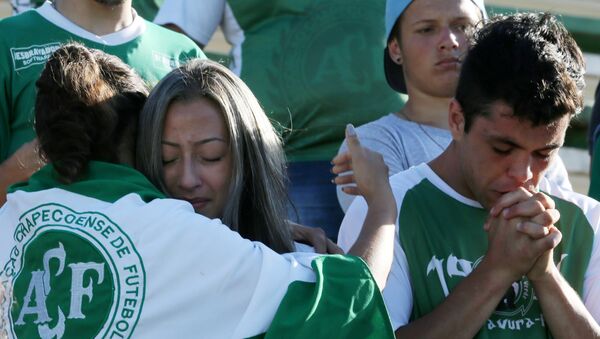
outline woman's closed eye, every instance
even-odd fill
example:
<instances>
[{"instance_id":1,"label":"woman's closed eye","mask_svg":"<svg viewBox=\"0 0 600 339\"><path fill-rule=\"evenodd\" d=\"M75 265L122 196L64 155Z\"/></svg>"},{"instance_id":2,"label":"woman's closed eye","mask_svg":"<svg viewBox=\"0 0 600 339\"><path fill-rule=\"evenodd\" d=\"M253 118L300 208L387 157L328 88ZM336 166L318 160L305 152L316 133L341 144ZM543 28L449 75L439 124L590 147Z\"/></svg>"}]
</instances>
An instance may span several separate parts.
<instances>
[{"instance_id":1,"label":"woman's closed eye","mask_svg":"<svg viewBox=\"0 0 600 339\"><path fill-rule=\"evenodd\" d=\"M217 157L202 157L202 160L208 162L217 162L223 159L223 156L219 156Z\"/></svg>"},{"instance_id":2,"label":"woman's closed eye","mask_svg":"<svg viewBox=\"0 0 600 339\"><path fill-rule=\"evenodd\" d=\"M224 159L225 155L220 153L218 154L209 154L205 153L197 154L194 155L194 160L199 162L206 163L213 163L218 162Z\"/></svg>"},{"instance_id":3,"label":"woman's closed eye","mask_svg":"<svg viewBox=\"0 0 600 339\"><path fill-rule=\"evenodd\" d=\"M167 165L172 164L179 159L176 157L174 158L163 158L162 161L163 166Z\"/></svg>"}]
</instances>

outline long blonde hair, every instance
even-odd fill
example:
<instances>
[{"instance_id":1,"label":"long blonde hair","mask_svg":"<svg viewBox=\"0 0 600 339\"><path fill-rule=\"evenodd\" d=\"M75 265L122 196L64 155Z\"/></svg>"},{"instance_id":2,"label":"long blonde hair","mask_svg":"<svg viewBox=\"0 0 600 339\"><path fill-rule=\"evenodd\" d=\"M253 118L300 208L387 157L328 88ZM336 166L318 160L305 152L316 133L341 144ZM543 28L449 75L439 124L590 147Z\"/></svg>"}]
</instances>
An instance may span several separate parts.
<instances>
[{"instance_id":1,"label":"long blonde hair","mask_svg":"<svg viewBox=\"0 0 600 339\"><path fill-rule=\"evenodd\" d=\"M222 216L223 223L250 240L261 241L279 253L290 252L294 248L289 224L286 219L288 204L286 162L281 140L255 97L247 86L227 68L215 62L196 59L171 72L161 80L151 92L139 120L137 151L137 168L165 193L167 191L163 176L161 139L163 134L164 120L170 106L175 102L184 102L202 98L210 100L217 105L223 115L230 138L230 149L233 161L233 177L230 184L228 198Z\"/></svg>"}]
</instances>

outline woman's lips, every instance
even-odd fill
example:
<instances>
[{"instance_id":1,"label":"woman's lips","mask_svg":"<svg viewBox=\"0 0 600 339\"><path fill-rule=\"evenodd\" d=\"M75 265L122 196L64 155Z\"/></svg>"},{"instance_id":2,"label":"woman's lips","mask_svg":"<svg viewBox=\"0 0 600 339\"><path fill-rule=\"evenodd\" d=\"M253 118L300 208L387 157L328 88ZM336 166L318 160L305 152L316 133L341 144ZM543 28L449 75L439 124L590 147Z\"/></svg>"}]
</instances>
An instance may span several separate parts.
<instances>
[{"instance_id":1,"label":"woman's lips","mask_svg":"<svg viewBox=\"0 0 600 339\"><path fill-rule=\"evenodd\" d=\"M192 198L190 199L186 198L185 200L191 203L195 210L200 210L205 207L210 200L211 199L205 198Z\"/></svg>"}]
</instances>

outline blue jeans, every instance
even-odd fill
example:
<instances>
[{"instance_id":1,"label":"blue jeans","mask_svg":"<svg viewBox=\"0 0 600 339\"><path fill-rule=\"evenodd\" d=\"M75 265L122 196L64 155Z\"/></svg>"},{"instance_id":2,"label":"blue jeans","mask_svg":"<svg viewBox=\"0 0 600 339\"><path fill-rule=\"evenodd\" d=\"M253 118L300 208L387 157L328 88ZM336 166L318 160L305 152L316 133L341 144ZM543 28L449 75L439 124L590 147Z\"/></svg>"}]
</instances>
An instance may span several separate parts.
<instances>
[{"instance_id":1,"label":"blue jeans","mask_svg":"<svg viewBox=\"0 0 600 339\"><path fill-rule=\"evenodd\" d=\"M339 228L344 215L342 210L338 203L335 186L330 180L335 176L330 172L331 164L327 161L308 161L306 162L293 162L289 163L288 171L290 182L288 189L290 197L295 208L290 206L288 209L288 218L303 225L323 228L330 239L336 241Z\"/></svg>"}]
</instances>

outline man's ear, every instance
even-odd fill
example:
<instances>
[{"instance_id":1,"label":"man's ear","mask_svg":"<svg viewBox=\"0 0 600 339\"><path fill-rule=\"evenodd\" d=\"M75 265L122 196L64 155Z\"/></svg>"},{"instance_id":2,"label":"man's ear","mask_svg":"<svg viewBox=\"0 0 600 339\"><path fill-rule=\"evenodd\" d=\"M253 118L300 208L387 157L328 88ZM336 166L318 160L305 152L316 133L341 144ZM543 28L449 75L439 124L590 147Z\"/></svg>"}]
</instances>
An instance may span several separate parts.
<instances>
[{"instance_id":1,"label":"man's ear","mask_svg":"<svg viewBox=\"0 0 600 339\"><path fill-rule=\"evenodd\" d=\"M449 128L451 132L452 136L454 140L459 140L464 134L465 121L464 117L464 113L461 105L457 100L453 98L450 103L449 108L449 113L448 117L449 121Z\"/></svg>"},{"instance_id":2,"label":"man's ear","mask_svg":"<svg viewBox=\"0 0 600 339\"><path fill-rule=\"evenodd\" d=\"M403 62L401 49L397 38L395 37L394 37L388 41L388 52L390 59L396 63L396 64L401 65Z\"/></svg>"}]
</instances>

